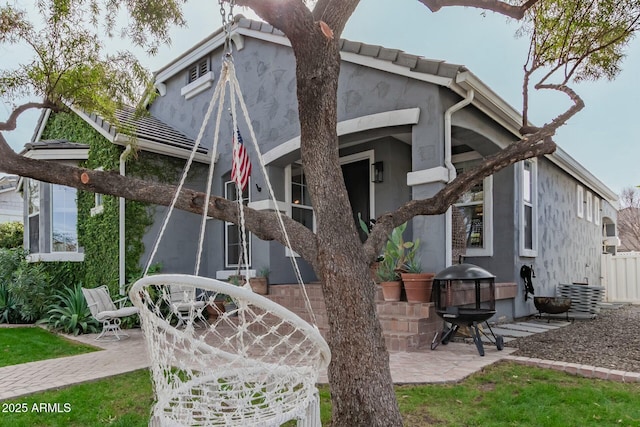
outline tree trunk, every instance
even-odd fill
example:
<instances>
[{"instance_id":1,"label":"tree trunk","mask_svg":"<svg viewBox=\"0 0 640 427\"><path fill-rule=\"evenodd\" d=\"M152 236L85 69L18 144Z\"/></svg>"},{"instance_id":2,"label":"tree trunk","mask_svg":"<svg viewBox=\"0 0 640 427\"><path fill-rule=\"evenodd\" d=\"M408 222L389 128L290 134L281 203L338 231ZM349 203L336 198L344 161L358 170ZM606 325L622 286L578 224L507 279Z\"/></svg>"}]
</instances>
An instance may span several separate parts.
<instances>
[{"instance_id":1,"label":"tree trunk","mask_svg":"<svg viewBox=\"0 0 640 427\"><path fill-rule=\"evenodd\" d=\"M334 425L347 426L401 426L402 422L396 400L389 367L389 358L375 304L375 287L370 278L368 263L354 223L339 161L337 132L337 90L340 61L337 43L318 32L302 42L291 40L296 55L299 110L301 129L301 156L317 220L317 233L318 261L315 267L322 282L330 330L329 337L332 359L328 373L331 387Z\"/></svg>"}]
</instances>

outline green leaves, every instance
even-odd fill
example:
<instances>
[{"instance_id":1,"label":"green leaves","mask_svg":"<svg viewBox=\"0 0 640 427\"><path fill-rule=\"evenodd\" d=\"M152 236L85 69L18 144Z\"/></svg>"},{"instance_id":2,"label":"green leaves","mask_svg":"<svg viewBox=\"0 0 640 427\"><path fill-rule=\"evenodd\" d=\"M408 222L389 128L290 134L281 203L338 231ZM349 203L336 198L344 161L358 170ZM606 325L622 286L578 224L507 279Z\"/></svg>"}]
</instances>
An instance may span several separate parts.
<instances>
[{"instance_id":1,"label":"green leaves","mask_svg":"<svg viewBox=\"0 0 640 427\"><path fill-rule=\"evenodd\" d=\"M31 49L33 56L31 60L12 69L0 69L0 95L9 100L16 100L26 96L36 96L54 104L59 109L65 109L69 105L99 114L116 126L115 111L125 105L136 106L150 86L151 75L130 52L107 54L100 38L100 32L95 24L101 12L99 8L93 10L87 2L68 0L52 0L39 2L39 10L45 26L37 32L26 19L26 13L7 6L0 9L0 43L20 43ZM118 8L117 2L112 2L111 8ZM154 23L154 27L162 28L160 23ZM158 3L156 7L161 8L165 3Z\"/></svg>"},{"instance_id":2,"label":"green leaves","mask_svg":"<svg viewBox=\"0 0 640 427\"><path fill-rule=\"evenodd\" d=\"M47 325L56 330L60 330L77 335L81 333L88 333L97 332L99 324L92 316L82 293L81 284L71 288L66 288L56 295L56 303L51 306L48 311L48 317L39 322Z\"/></svg>"},{"instance_id":3,"label":"green leaves","mask_svg":"<svg viewBox=\"0 0 640 427\"><path fill-rule=\"evenodd\" d=\"M531 72L544 68L546 73L538 84L544 83L551 75L560 76L560 84L565 84L570 81L595 80L602 78L613 79L620 70L620 63L624 55L624 49L639 27L640 4L638 0L544 0L537 3L529 12L521 32L531 37L531 45L526 70Z\"/></svg>"}]
</instances>

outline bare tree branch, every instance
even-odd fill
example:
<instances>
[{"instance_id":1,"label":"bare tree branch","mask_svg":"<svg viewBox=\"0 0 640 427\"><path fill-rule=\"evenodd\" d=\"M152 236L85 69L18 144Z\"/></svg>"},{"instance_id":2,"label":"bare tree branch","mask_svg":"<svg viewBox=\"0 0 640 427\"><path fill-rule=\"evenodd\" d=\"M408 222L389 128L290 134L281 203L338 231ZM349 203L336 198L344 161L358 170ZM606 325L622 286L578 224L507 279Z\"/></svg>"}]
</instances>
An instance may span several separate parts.
<instances>
[{"instance_id":1,"label":"bare tree branch","mask_svg":"<svg viewBox=\"0 0 640 427\"><path fill-rule=\"evenodd\" d=\"M46 100L42 102L29 102L21 105L15 108L10 114L8 119L4 122L0 122L0 131L11 131L16 129L17 125L17 120L21 114L31 109L44 109L49 108L54 109L58 108L54 104Z\"/></svg>"},{"instance_id":2,"label":"bare tree branch","mask_svg":"<svg viewBox=\"0 0 640 427\"><path fill-rule=\"evenodd\" d=\"M527 10L537 3L540 0L528 0L521 5L517 6L498 0L418 0L433 12L437 12L444 7L460 6L477 8L491 11L519 20L523 18Z\"/></svg>"}]
</instances>

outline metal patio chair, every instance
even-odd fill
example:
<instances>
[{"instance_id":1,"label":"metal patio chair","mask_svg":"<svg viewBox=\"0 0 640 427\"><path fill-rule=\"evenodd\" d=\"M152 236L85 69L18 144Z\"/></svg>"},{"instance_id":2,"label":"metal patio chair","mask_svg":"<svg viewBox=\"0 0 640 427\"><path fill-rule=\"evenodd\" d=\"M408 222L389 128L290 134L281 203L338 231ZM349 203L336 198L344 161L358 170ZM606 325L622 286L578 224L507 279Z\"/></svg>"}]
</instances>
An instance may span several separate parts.
<instances>
[{"instance_id":1,"label":"metal patio chair","mask_svg":"<svg viewBox=\"0 0 640 427\"><path fill-rule=\"evenodd\" d=\"M82 287L82 291L92 315L97 320L103 324L103 329L96 339L99 340L106 337L109 333L114 337L113 340L119 340L122 338L127 338L129 335L123 332L120 326L121 318L139 314L139 309L135 307L125 307L117 308L116 303L120 304L128 298L126 297L119 299L114 302L111 297L107 286L104 285L99 287L90 289Z\"/></svg>"},{"instance_id":2,"label":"metal patio chair","mask_svg":"<svg viewBox=\"0 0 640 427\"><path fill-rule=\"evenodd\" d=\"M201 314L206 305L205 301L196 299L196 288L173 284L169 286L170 298L170 304L172 312L174 313L178 320L176 327L186 326L188 322L193 322L194 317L202 318L202 315L198 316L193 315L197 312ZM196 322L193 327L197 327Z\"/></svg>"}]
</instances>

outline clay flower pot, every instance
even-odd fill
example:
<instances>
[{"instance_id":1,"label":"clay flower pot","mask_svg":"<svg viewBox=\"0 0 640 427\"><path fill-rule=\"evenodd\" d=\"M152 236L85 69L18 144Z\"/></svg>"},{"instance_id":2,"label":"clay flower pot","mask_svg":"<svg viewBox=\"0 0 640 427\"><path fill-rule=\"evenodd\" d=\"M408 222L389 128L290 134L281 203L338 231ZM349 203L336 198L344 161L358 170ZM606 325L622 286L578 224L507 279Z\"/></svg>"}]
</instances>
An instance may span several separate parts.
<instances>
[{"instance_id":1,"label":"clay flower pot","mask_svg":"<svg viewBox=\"0 0 640 427\"><path fill-rule=\"evenodd\" d=\"M381 282L380 285L382 286L383 296L385 301L399 301L401 293L402 287L402 283L399 281L392 281L390 282Z\"/></svg>"},{"instance_id":2,"label":"clay flower pot","mask_svg":"<svg viewBox=\"0 0 640 427\"><path fill-rule=\"evenodd\" d=\"M403 283L408 303L423 303L431 301L431 294L433 282L435 275L434 273L401 273Z\"/></svg>"}]
</instances>

